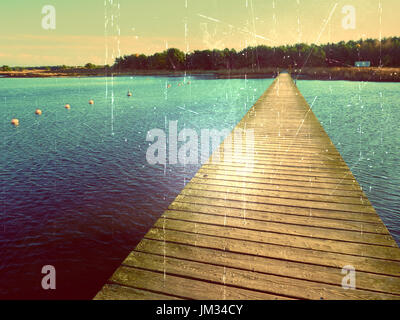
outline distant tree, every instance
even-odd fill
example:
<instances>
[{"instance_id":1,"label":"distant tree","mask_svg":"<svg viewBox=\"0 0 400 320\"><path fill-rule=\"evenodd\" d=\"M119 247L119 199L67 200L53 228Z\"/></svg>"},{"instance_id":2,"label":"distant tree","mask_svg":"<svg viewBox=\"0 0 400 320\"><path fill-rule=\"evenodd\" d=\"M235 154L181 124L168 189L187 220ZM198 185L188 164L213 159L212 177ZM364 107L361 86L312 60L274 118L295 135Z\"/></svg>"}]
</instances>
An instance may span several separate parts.
<instances>
[{"instance_id":1,"label":"distant tree","mask_svg":"<svg viewBox=\"0 0 400 320\"><path fill-rule=\"evenodd\" d=\"M149 65L148 63L149 68L154 69L166 69L167 67L167 54L165 50L164 52L160 53L156 53L150 57L149 58Z\"/></svg>"},{"instance_id":2,"label":"distant tree","mask_svg":"<svg viewBox=\"0 0 400 320\"><path fill-rule=\"evenodd\" d=\"M2 71L11 71L11 68L7 65L3 65L1 68Z\"/></svg>"},{"instance_id":3,"label":"distant tree","mask_svg":"<svg viewBox=\"0 0 400 320\"><path fill-rule=\"evenodd\" d=\"M113 68L121 70L153 69L164 70L209 70L241 68L266 68L270 67L293 68L300 68L306 66L314 67L337 66L354 66L355 61L366 60L371 61L372 66L400 67L400 37L395 37L385 38L380 41L372 39L334 43L319 45L310 45L302 43L292 45L273 47L263 45L245 48L238 52L233 49L215 50L196 50L187 54L175 48L171 48L165 51L148 56L141 54L128 55L116 58Z\"/></svg>"},{"instance_id":4,"label":"distant tree","mask_svg":"<svg viewBox=\"0 0 400 320\"><path fill-rule=\"evenodd\" d=\"M308 66L315 67L324 66L326 59L326 55L324 51L321 47L315 46L313 46L310 51L308 58L309 59L304 62L306 63L307 61L308 65Z\"/></svg>"},{"instance_id":5,"label":"distant tree","mask_svg":"<svg viewBox=\"0 0 400 320\"><path fill-rule=\"evenodd\" d=\"M87 69L95 69L96 67L96 65L92 63L88 63L83 66Z\"/></svg>"},{"instance_id":6,"label":"distant tree","mask_svg":"<svg viewBox=\"0 0 400 320\"><path fill-rule=\"evenodd\" d=\"M166 60L167 68L170 70L179 70L183 69L185 62L185 54L181 51L175 48L171 48L166 51Z\"/></svg>"},{"instance_id":7,"label":"distant tree","mask_svg":"<svg viewBox=\"0 0 400 320\"><path fill-rule=\"evenodd\" d=\"M136 56L136 62L138 69L147 69L148 67L148 59L146 55L142 54L139 54L141 55Z\"/></svg>"},{"instance_id":8,"label":"distant tree","mask_svg":"<svg viewBox=\"0 0 400 320\"><path fill-rule=\"evenodd\" d=\"M212 52L209 50L205 50L201 51L197 50L190 54L189 57L190 61L189 62L189 68L194 69L207 70L211 70L213 66L212 56Z\"/></svg>"}]
</instances>

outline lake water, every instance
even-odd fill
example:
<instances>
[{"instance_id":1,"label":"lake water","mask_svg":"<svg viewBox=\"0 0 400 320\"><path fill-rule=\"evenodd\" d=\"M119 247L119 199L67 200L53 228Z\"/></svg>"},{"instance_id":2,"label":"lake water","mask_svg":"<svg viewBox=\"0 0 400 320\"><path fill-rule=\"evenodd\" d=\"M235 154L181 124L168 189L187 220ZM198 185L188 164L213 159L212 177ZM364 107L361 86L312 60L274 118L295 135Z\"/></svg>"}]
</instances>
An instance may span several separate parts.
<instances>
[{"instance_id":1,"label":"lake water","mask_svg":"<svg viewBox=\"0 0 400 320\"><path fill-rule=\"evenodd\" d=\"M145 154L148 146L145 133L158 127L168 133L168 121L178 120L178 129L191 128L200 133L201 129L232 129L268 86L272 83L272 79L248 79L220 80L203 77L181 78L173 77L132 77L98 78L0 79L1 134L3 138L1 147L0 298L60 298L91 299L201 165L148 165ZM335 81L298 81L298 86L310 104L316 97L313 109L383 220L399 244L400 238L400 203L399 140L400 136L399 83L366 83ZM44 291L41 287L41 268L45 265L54 265L57 272L57 290ZM20 126L15 128L10 125L11 118L19 118ZM44 113L40 117L34 114L36 107ZM133 90L133 97L127 97L127 90ZM63 108L66 103L72 105L70 110ZM88 105L89 98L94 100L94 105Z\"/></svg>"}]
</instances>

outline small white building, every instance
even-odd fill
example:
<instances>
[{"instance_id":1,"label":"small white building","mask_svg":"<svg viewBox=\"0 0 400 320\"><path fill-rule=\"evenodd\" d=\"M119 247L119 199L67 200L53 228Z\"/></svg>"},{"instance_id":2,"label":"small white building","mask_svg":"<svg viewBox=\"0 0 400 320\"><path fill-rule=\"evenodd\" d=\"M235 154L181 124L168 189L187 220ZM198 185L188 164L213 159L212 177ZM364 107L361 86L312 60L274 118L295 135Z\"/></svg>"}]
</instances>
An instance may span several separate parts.
<instances>
[{"instance_id":1,"label":"small white building","mask_svg":"<svg viewBox=\"0 0 400 320\"><path fill-rule=\"evenodd\" d=\"M370 67L371 64L370 61L356 61L355 63L355 67Z\"/></svg>"}]
</instances>

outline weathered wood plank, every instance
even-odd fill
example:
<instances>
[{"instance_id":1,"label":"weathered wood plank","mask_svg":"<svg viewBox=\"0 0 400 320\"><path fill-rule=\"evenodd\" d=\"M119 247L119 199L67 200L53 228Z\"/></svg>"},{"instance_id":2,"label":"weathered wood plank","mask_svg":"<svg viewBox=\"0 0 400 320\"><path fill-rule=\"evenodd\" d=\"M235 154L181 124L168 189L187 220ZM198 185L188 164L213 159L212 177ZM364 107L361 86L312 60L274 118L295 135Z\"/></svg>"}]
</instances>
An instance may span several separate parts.
<instances>
[{"instance_id":1,"label":"weathered wood plank","mask_svg":"<svg viewBox=\"0 0 400 320\"><path fill-rule=\"evenodd\" d=\"M252 189L247 187L239 186L230 186L226 184L222 186L211 184L206 181L201 182L198 180L193 180L187 184L187 189L200 190L207 190L211 191L232 193L244 195L252 195L268 197L274 197L298 200L305 200L325 202L330 203L353 204L368 206L370 206L370 202L362 194L358 197L350 197L335 195L318 195L310 193L298 192L287 192L281 189L277 191L273 190Z\"/></svg>"},{"instance_id":2,"label":"weathered wood plank","mask_svg":"<svg viewBox=\"0 0 400 320\"><path fill-rule=\"evenodd\" d=\"M362 191L355 184L351 185L341 185L328 183L324 183L312 181L299 181L287 179L281 179L278 177L266 177L262 178L230 175L231 176L223 175L218 173L207 173L197 172L195 176L197 178L210 178L220 180L228 181L247 182L252 183L280 185L301 187L302 186L306 188L316 188L320 190L326 190L323 192L330 194L336 194L341 191L348 192L349 195L356 193L359 195L363 195Z\"/></svg>"},{"instance_id":3,"label":"weathered wood plank","mask_svg":"<svg viewBox=\"0 0 400 320\"><path fill-rule=\"evenodd\" d=\"M237 172L252 173L262 173L260 174L271 173L275 174L277 173L299 175L304 176L321 177L325 177L350 180L355 180L350 176L351 172L348 170L342 170L341 172L333 171L327 172L311 169L311 167L307 169L299 169L301 168L293 169L289 168L280 166L281 167L262 166L253 166L246 163L241 167L239 166L235 166L236 162L227 166L223 163L218 165L214 164L207 164L203 165L203 169L218 170L224 170Z\"/></svg>"},{"instance_id":4,"label":"weathered wood plank","mask_svg":"<svg viewBox=\"0 0 400 320\"><path fill-rule=\"evenodd\" d=\"M220 198L225 199L251 202L259 204L267 204L288 206L295 207L319 209L360 213L367 213L374 214L375 210L370 206L352 204L332 203L323 202L307 200L300 200L266 196L246 195L224 192L204 190L195 190L188 188L184 188L180 194L197 197Z\"/></svg>"},{"instance_id":5,"label":"weathered wood plank","mask_svg":"<svg viewBox=\"0 0 400 320\"><path fill-rule=\"evenodd\" d=\"M166 210L164 213L163 217L170 219L218 225L229 226L238 228L286 234L325 239L342 241L342 239L346 239L347 242L353 242L369 244L374 244L384 246L393 246L392 239L386 234L382 234L363 232L308 226L277 222L266 221L247 219L246 216L238 218L239 217L231 217L227 215L217 215L187 211Z\"/></svg>"},{"instance_id":6,"label":"weathered wood plank","mask_svg":"<svg viewBox=\"0 0 400 320\"><path fill-rule=\"evenodd\" d=\"M282 294L289 297L305 299L342 299L346 297L353 299L397 299L394 295L361 290L352 290L348 292L341 287L336 286L325 283L312 282L291 278L260 273L254 271L240 270L224 266L217 266L200 262L196 262L151 254L138 252L132 252L123 263L123 265L148 269L152 271L164 272L170 275L176 275L209 281L224 285L227 289L232 286L242 288L246 290L254 290L267 291L268 294Z\"/></svg>"},{"instance_id":7,"label":"weathered wood plank","mask_svg":"<svg viewBox=\"0 0 400 320\"><path fill-rule=\"evenodd\" d=\"M140 288L153 290L159 292L157 294L169 295L176 296L188 299L198 299L203 300L207 299L218 300L248 300L271 299L289 299L285 297L267 293L226 286L205 281L192 279L175 275L167 274L164 271L158 272L129 267L121 265L110 279L113 283L128 286L134 286Z\"/></svg>"},{"instance_id":8,"label":"weathered wood plank","mask_svg":"<svg viewBox=\"0 0 400 320\"><path fill-rule=\"evenodd\" d=\"M136 247L136 251L151 253L161 255L200 262L205 262L209 261L209 257L213 257L212 263L221 266L227 266L238 269L242 269L250 271L278 275L340 286L343 279L343 275L340 268L329 267L312 264L306 264L302 262L296 262L251 255L234 253L232 252L201 247L147 239L143 239L140 244ZM382 292L391 292L395 294L400 294L400 278L358 271L357 274L357 288Z\"/></svg>"},{"instance_id":9,"label":"weathered wood plank","mask_svg":"<svg viewBox=\"0 0 400 320\"><path fill-rule=\"evenodd\" d=\"M98 294L94 298L94 300L182 300L176 297L153 292L140 289L113 284L106 284Z\"/></svg>"},{"instance_id":10,"label":"weathered wood plank","mask_svg":"<svg viewBox=\"0 0 400 320\"><path fill-rule=\"evenodd\" d=\"M316 176L309 172L304 172L303 174L285 173L281 171L266 171L262 173L248 171L248 172L240 170L214 169L206 167L202 167L198 172L203 174L214 173L222 174L228 176L233 175L239 177L263 178L264 179L276 178L309 182L321 182L330 183L334 188L338 185L355 185L356 181L352 179L344 179L345 175L343 175L343 178L339 177L333 177L329 178Z\"/></svg>"},{"instance_id":11,"label":"weathered wood plank","mask_svg":"<svg viewBox=\"0 0 400 320\"><path fill-rule=\"evenodd\" d=\"M225 207L222 208L217 206L183 202L174 201L167 209L173 210L188 211L232 217L244 219L251 219L256 221L277 222L298 225L302 225L326 228L338 229L361 232L368 232L382 234L389 234L389 233L385 226L379 223L359 222L343 220L321 218L321 217L300 216L281 213L272 213L264 211L259 211L247 209L241 209Z\"/></svg>"},{"instance_id":12,"label":"weathered wood plank","mask_svg":"<svg viewBox=\"0 0 400 320\"><path fill-rule=\"evenodd\" d=\"M362 243L351 242L329 239L325 239L280 233L239 228L226 225L216 225L168 219L162 218L155 222L155 227L163 229L165 228L178 231L187 232L193 232L206 235L225 237L225 238L248 241L270 244L284 245L284 246L300 248L305 250L310 249L335 253L340 253L354 255L358 255L364 257L373 257L383 259L400 261L397 247L387 247ZM400 268L399 261L395 265ZM242 244L246 246L251 244Z\"/></svg>"},{"instance_id":13,"label":"weathered wood plank","mask_svg":"<svg viewBox=\"0 0 400 320\"><path fill-rule=\"evenodd\" d=\"M263 164L251 163L251 168L254 170L258 170L258 172L265 172L265 170L277 170L281 169L290 172L304 172L311 173L315 172L322 173L345 174L349 173L349 169L343 166L341 167L318 167L314 165L293 166L291 162L283 164L281 160L280 163L273 163ZM232 162L229 166L225 163L221 162L223 163L218 163L218 166L226 166L232 169L249 169L249 163L240 163ZM215 166L215 164L205 164L205 166Z\"/></svg>"},{"instance_id":14,"label":"weathered wood plank","mask_svg":"<svg viewBox=\"0 0 400 320\"><path fill-rule=\"evenodd\" d=\"M320 217L334 219L346 220L364 222L379 222L380 220L378 215L369 213L363 213L347 212L331 210L323 210L319 209L295 207L289 206L268 204L248 202L244 197L241 199L233 200L217 198L197 197L180 194L176 199L176 201L200 204L209 204L211 203L216 206L241 209L245 210L247 209L263 211L273 213L278 213L289 214L313 217Z\"/></svg>"},{"instance_id":15,"label":"weathered wood plank","mask_svg":"<svg viewBox=\"0 0 400 320\"><path fill-rule=\"evenodd\" d=\"M302 246L302 248L294 246L268 243L266 241L274 241L267 238L264 242L251 239L247 240L243 240L236 238L229 238L231 228L225 228L226 234L221 236L221 229L213 230L217 232L204 233L203 225L197 224L190 225L190 231L164 229L160 220L159 221L161 228L153 228L146 234L145 238L157 240L174 242L178 243L217 249L240 253L248 254L286 260L333 267L342 268L347 265L352 265L359 271L367 272L399 277L400 275L400 262L380 259L363 256L363 249L362 245L353 244L353 254L342 253L338 253L331 249L334 241L309 241L315 246L311 247ZM292 245L303 245L302 243L298 244L297 239L293 239ZM386 257L390 255L390 248L386 250ZM350 247L344 246L342 248L343 252ZM376 250L376 255L382 254L380 250Z\"/></svg>"},{"instance_id":16,"label":"weathered wood plank","mask_svg":"<svg viewBox=\"0 0 400 320\"><path fill-rule=\"evenodd\" d=\"M318 188L314 187L296 186L289 185L285 184L273 183L265 183L267 182L259 183L245 180L239 181L218 179L214 176L200 177L196 176L191 179L192 184L193 183L221 186L237 187L242 188L262 191L279 191L291 193L308 194L312 195L337 196L349 198L354 198L358 199L362 198L365 199L363 194L360 190L356 191L346 190L338 190Z\"/></svg>"},{"instance_id":17,"label":"weathered wood plank","mask_svg":"<svg viewBox=\"0 0 400 320\"><path fill-rule=\"evenodd\" d=\"M393 239L386 234L381 234L325 228L300 225L296 225L265 221L255 221L250 219L233 217L226 215L215 215L185 211L180 211L168 210L164 212L163 217L170 219L202 223L216 225L229 226L238 228L247 229L285 234L302 236L333 240L339 240L346 239L347 242L353 242L369 244L374 244L384 246L391 246L396 247L393 241Z\"/></svg>"}]
</instances>

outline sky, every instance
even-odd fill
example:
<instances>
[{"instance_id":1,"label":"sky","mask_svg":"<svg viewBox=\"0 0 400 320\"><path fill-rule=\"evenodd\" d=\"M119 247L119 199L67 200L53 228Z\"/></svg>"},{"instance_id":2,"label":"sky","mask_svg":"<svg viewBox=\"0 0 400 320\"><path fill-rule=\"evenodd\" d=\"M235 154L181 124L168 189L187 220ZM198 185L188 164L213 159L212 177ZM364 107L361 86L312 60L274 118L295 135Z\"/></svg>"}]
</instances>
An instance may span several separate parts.
<instances>
[{"instance_id":1,"label":"sky","mask_svg":"<svg viewBox=\"0 0 400 320\"><path fill-rule=\"evenodd\" d=\"M116 57L127 54L140 53L150 54L174 47L186 52L195 50L232 48L239 49L252 45L262 45L275 46L302 42L318 44L322 43L394 36L399 36L400 22L398 15L400 8L400 0L68 0L0 0L0 65L19 66L64 65L83 65L89 62L97 64L112 64ZM43 29L42 20L49 22L42 10L47 4L55 8L55 29ZM348 20L349 11L343 12L347 5L354 8L354 19ZM355 22L349 30L349 22Z\"/></svg>"}]
</instances>

